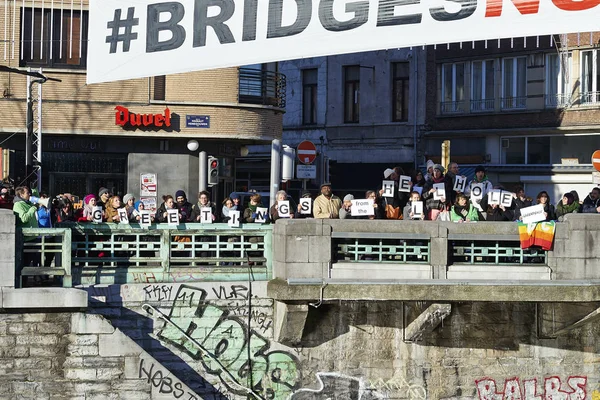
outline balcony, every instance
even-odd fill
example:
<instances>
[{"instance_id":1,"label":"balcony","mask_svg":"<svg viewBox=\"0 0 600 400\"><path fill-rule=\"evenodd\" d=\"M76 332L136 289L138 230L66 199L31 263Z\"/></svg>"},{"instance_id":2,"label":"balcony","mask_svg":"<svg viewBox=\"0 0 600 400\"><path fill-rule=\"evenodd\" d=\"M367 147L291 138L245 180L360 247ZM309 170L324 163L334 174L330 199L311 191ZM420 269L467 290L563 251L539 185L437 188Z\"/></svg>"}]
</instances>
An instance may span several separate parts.
<instances>
[{"instance_id":1,"label":"balcony","mask_svg":"<svg viewBox=\"0 0 600 400\"><path fill-rule=\"evenodd\" d=\"M600 94L599 90L594 92L582 92L581 95L581 104L587 104L587 105L600 103Z\"/></svg>"},{"instance_id":2,"label":"balcony","mask_svg":"<svg viewBox=\"0 0 600 400\"><path fill-rule=\"evenodd\" d=\"M466 112L465 106L465 102L463 101L448 101L444 102L440 102L440 110L441 114L445 115L452 114L461 114Z\"/></svg>"},{"instance_id":3,"label":"balcony","mask_svg":"<svg viewBox=\"0 0 600 400\"><path fill-rule=\"evenodd\" d=\"M486 112L493 111L495 108L495 99L491 98L493 99L487 99L471 100L470 103L471 108L470 108L472 112Z\"/></svg>"},{"instance_id":4,"label":"balcony","mask_svg":"<svg viewBox=\"0 0 600 400\"><path fill-rule=\"evenodd\" d=\"M523 96L519 97L511 97L501 98L501 108L504 110L522 110L526 109L526 104L527 98L526 96Z\"/></svg>"},{"instance_id":5,"label":"balcony","mask_svg":"<svg viewBox=\"0 0 600 400\"><path fill-rule=\"evenodd\" d=\"M259 69L243 68L239 68L239 103L257 104L281 108L285 108L286 104L286 76L280 73L269 71L264 71Z\"/></svg>"},{"instance_id":6,"label":"balcony","mask_svg":"<svg viewBox=\"0 0 600 400\"><path fill-rule=\"evenodd\" d=\"M545 104L546 108L566 108L571 106L571 94L546 94L545 97Z\"/></svg>"}]
</instances>

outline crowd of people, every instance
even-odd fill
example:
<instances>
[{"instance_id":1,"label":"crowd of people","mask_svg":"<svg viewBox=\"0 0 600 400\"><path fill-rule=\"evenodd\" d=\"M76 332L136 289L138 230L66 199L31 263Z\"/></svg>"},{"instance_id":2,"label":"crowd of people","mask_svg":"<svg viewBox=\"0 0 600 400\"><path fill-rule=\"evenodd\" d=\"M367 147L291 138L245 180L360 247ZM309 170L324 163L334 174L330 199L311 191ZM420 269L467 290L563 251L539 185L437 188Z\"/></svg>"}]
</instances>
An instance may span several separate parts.
<instances>
[{"instance_id":1,"label":"crowd of people","mask_svg":"<svg viewBox=\"0 0 600 400\"><path fill-rule=\"evenodd\" d=\"M312 202L311 207L306 207L306 202L301 200L296 209L289 211L290 204L288 194L282 190L276 193L276 201L263 216L259 209L264 208L262 196L256 192L250 195L248 204L243 204L239 194L234 192L224 199L220 207L210 201L210 192L204 191L198 193L197 200L192 204L183 190L176 191L175 196L165 195L162 203L151 217L152 222L161 223L167 222L169 211L176 209L180 222L201 222L201 209L206 216L209 208L211 222L229 222L233 211L238 211L241 223L252 223L256 221L273 222L280 218L387 219L422 220L439 220L459 222L493 221L518 221L522 219L521 210L537 204L541 204L547 221L555 220L568 213L600 213L600 187L594 187L584 200L580 200L576 191L567 192L555 206L550 203L550 197L546 191L542 191L533 198L527 195L522 187L517 187L511 194L510 205L504 200L501 204L489 200L488 193L497 190L505 190L501 185L493 185L488 178L484 166L477 166L473 180L456 189L457 180L466 182L466 178L460 174L458 163L450 163L447 172L444 167L429 160L426 173L418 171L406 182L401 180L405 175L401 167L389 168L383 172L382 181L393 184L395 190L387 191L383 186L377 190L367 190L364 197L373 208L365 215L357 215L352 209L355 198L352 194L346 194L342 199L334 194L330 182L320 185L320 193ZM47 195L34 193L26 186L16 187L13 197L5 187L0 189L0 208L12 209L18 216L19 224L24 227L50 227L62 222L105 222L120 223L123 213L118 210L126 210L128 222L139 222L146 206L129 193L122 197L112 194L108 188L100 188L97 194L89 194L84 197L82 206L77 208L72 195L66 194L49 199ZM300 199L312 199L311 193L305 190ZM285 201L288 205L283 214L279 208ZM101 213L93 213L101 206Z\"/></svg>"}]
</instances>

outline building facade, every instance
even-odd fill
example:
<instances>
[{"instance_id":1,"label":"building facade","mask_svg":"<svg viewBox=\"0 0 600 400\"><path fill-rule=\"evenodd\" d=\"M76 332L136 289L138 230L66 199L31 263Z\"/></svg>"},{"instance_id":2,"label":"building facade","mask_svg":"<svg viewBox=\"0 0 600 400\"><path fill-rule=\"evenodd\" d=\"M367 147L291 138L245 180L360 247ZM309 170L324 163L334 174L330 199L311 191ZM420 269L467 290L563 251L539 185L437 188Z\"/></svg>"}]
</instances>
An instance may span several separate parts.
<instances>
[{"instance_id":1,"label":"building facade","mask_svg":"<svg viewBox=\"0 0 600 400\"><path fill-rule=\"evenodd\" d=\"M535 196L541 190L548 190L552 203L561 199L563 193L576 189L583 200L593 185L591 158L593 151L600 148L598 80L598 33L576 34L480 41L429 47L428 89L427 122L424 134L427 156L435 160L439 159L442 140L451 140L451 159L467 167L485 163L491 182L510 188L523 184L528 195Z\"/></svg>"},{"instance_id":2,"label":"building facade","mask_svg":"<svg viewBox=\"0 0 600 400\"><path fill-rule=\"evenodd\" d=\"M324 181L332 181L336 193L360 193L379 186L384 169L400 165L408 172L413 169L419 157L419 131L425 117L425 77L422 73L426 64L424 53L421 48L388 50L310 58L280 62L280 71L287 77L286 113L283 120L283 142L295 148L302 140L310 140L316 145L319 155L316 160L317 170L316 178L312 182L315 186Z\"/></svg>"},{"instance_id":3,"label":"building facade","mask_svg":"<svg viewBox=\"0 0 600 400\"><path fill-rule=\"evenodd\" d=\"M26 181L25 140L27 105L27 77L19 73L29 70L42 71L45 76L59 80L31 84L34 100L38 100L38 85L42 86L41 102L34 101L34 139L40 131L42 190L53 194L69 192L82 196L88 193L96 193L102 185L122 195L128 192L140 196L140 174L156 174L158 198L182 188L192 200L199 187L199 150L220 160L220 180L213 193L219 199L236 188L235 161L247 144L268 143L281 136L285 80L276 70L276 64L240 67L89 85L86 84L87 27L88 23L87 1L66 4L20 3L10 0L3 0L0 4L0 20L6 21L6 26L1 30L0 64L0 85L3 95L0 99L0 147L10 150L10 178L16 186ZM187 146L194 139L199 145Z\"/></svg>"}]
</instances>

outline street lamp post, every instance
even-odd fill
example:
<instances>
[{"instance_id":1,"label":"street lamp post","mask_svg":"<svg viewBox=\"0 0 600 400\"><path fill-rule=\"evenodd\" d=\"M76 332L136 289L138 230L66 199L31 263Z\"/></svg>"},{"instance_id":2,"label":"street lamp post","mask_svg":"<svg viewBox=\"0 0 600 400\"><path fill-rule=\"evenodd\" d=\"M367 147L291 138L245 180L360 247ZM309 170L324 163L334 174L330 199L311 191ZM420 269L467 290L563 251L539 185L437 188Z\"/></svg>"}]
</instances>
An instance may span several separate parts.
<instances>
[{"instance_id":1,"label":"street lamp post","mask_svg":"<svg viewBox=\"0 0 600 400\"><path fill-rule=\"evenodd\" d=\"M204 151L200 151L199 154L199 192L207 190L207 153ZM196 140L190 140L187 144L187 149L193 152L198 150L199 146L199 142Z\"/></svg>"}]
</instances>

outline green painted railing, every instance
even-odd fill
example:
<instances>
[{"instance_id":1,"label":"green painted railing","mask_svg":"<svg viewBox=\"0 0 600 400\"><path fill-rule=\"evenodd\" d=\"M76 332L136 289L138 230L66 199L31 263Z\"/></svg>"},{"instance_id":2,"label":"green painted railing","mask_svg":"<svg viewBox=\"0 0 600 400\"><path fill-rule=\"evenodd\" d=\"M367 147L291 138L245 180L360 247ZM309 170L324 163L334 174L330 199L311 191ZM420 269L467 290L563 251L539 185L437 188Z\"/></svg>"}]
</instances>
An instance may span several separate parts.
<instances>
[{"instance_id":1,"label":"green painted railing","mask_svg":"<svg viewBox=\"0 0 600 400\"><path fill-rule=\"evenodd\" d=\"M450 240L449 243L451 251L451 264L482 264L505 265L547 265L547 252L537 248L521 249L519 240L508 241L506 240L490 240L483 239L479 240Z\"/></svg>"},{"instance_id":2,"label":"green painted railing","mask_svg":"<svg viewBox=\"0 0 600 400\"><path fill-rule=\"evenodd\" d=\"M410 264L418 263L429 264L430 260L430 237L426 235L403 233L394 234L386 233L333 232L332 236L334 251L334 260L337 262L356 262L373 263L371 262Z\"/></svg>"},{"instance_id":3,"label":"green painted railing","mask_svg":"<svg viewBox=\"0 0 600 400\"><path fill-rule=\"evenodd\" d=\"M43 261L51 252L61 255L52 261L52 269L70 271L53 275L72 275L72 279L64 279L63 286L86 284L150 283L159 282L227 281L248 279L250 273L255 280L267 280L272 278L272 229L271 225L247 224L239 228L232 228L225 224L182 224L176 227L164 224L152 225L148 228L143 228L136 224L127 225L111 224L71 224L51 229L22 229L22 244L24 252L39 253ZM36 267L22 268L21 275L36 275ZM59 243L48 244L48 237L61 238Z\"/></svg>"}]
</instances>

